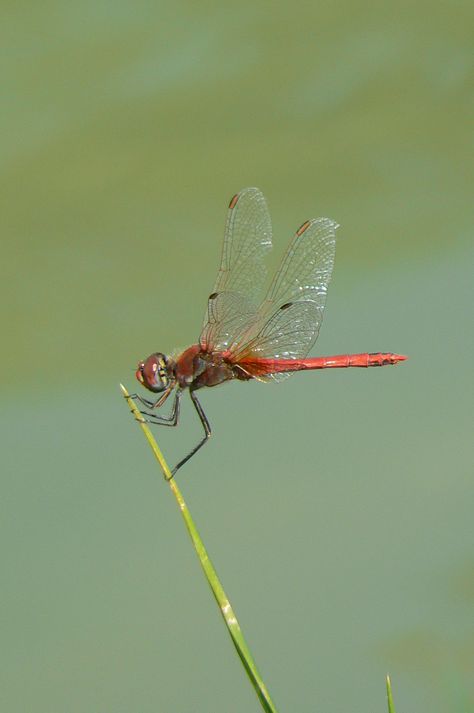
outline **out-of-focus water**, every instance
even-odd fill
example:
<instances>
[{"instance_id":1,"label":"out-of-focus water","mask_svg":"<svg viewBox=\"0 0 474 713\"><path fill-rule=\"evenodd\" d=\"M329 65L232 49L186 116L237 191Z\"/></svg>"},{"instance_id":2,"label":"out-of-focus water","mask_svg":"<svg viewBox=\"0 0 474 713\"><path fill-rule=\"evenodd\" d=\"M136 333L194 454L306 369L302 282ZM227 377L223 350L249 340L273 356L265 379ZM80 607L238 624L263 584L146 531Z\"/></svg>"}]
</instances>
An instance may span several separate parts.
<instances>
[{"instance_id":1,"label":"out-of-focus water","mask_svg":"<svg viewBox=\"0 0 474 713\"><path fill-rule=\"evenodd\" d=\"M469 34L473 16L470 4L266 4L22 3L1 11L5 80L2 84L1 143L2 300L3 348L0 353L2 460L2 708L11 712L258 711L258 705L222 626L179 517L143 439L122 403L117 382L133 387L135 362L152 351L185 346L196 339L218 261L226 204L231 194L249 184L264 189L274 222L275 264L290 234L309 216L324 214L340 221L337 262L316 354L388 350L409 354L409 361L394 368L297 375L280 386L235 383L202 395L216 436L183 472L180 482L273 697L281 711L385 711L384 674L391 671L398 711L469 713L474 710L473 541L471 267L472 198ZM158 435L172 461L200 434L190 408L185 408L180 429Z\"/></svg>"}]
</instances>

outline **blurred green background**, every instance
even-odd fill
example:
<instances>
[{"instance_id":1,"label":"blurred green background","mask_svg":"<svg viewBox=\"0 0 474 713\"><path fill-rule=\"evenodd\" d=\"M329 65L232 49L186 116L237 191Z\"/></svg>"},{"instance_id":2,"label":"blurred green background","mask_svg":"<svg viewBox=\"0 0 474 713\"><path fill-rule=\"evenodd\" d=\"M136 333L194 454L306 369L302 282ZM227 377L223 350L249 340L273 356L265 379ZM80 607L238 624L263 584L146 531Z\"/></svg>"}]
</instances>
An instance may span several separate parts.
<instances>
[{"instance_id":1,"label":"blurred green background","mask_svg":"<svg viewBox=\"0 0 474 713\"><path fill-rule=\"evenodd\" d=\"M5 3L1 10L1 291L2 577L1 709L10 713L252 712L260 709L228 639L172 499L118 390L120 380L133 390L136 361L153 351L187 346L196 340L218 262L227 204L231 194L248 185L260 186L268 200L274 224L274 267L294 229L310 216L326 215L339 221L337 262L316 354L386 350L408 354L411 360L395 368L299 374L279 386L236 383L201 394L216 435L183 472L179 481L279 711L385 711L384 675L391 671L397 711L474 712L474 572L471 361L473 352L471 303L472 145L471 2L172 3L86 2ZM171 463L201 435L197 419L186 399L181 428L157 434Z\"/></svg>"}]
</instances>

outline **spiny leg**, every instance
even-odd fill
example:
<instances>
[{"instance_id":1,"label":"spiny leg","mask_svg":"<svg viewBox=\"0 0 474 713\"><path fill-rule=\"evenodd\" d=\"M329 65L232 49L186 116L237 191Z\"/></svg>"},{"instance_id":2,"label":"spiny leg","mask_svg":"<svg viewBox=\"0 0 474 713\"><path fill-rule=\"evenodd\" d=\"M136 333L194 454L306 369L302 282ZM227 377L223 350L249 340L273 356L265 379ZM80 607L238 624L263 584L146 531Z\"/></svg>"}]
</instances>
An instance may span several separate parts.
<instances>
[{"instance_id":1,"label":"spiny leg","mask_svg":"<svg viewBox=\"0 0 474 713\"><path fill-rule=\"evenodd\" d=\"M208 441L211 434L211 427L200 403L192 390L190 390L190 397L201 421L205 434L199 443L173 468L171 472L173 477L179 469Z\"/></svg>"},{"instance_id":2,"label":"spiny leg","mask_svg":"<svg viewBox=\"0 0 474 713\"><path fill-rule=\"evenodd\" d=\"M131 399L136 400L142 405L150 409L156 408L158 401L153 402L153 401L144 398L139 395L140 394L134 393L136 394L131 394L129 395Z\"/></svg>"},{"instance_id":3,"label":"spiny leg","mask_svg":"<svg viewBox=\"0 0 474 713\"><path fill-rule=\"evenodd\" d=\"M167 399L171 392L173 388L168 388L156 401L152 401L144 398L137 393L131 394L127 397L138 401L147 408L151 409L160 408Z\"/></svg>"},{"instance_id":4,"label":"spiny leg","mask_svg":"<svg viewBox=\"0 0 474 713\"><path fill-rule=\"evenodd\" d=\"M140 412L144 417L141 421L148 423L157 425L174 426L178 425L180 410L180 401L182 393L181 389L177 389L171 413L167 416L162 416L155 414L151 414L144 412ZM162 403L167 399L162 398ZM169 395L169 392L166 397Z\"/></svg>"}]
</instances>

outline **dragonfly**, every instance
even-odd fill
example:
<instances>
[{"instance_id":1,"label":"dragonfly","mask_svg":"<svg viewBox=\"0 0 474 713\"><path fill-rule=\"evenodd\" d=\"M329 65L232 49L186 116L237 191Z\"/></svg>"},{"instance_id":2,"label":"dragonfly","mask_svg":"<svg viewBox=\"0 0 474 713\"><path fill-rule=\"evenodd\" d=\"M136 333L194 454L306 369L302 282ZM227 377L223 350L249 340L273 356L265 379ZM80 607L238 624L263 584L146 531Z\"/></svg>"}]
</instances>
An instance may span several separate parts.
<instances>
[{"instance_id":1,"label":"dragonfly","mask_svg":"<svg viewBox=\"0 0 474 713\"><path fill-rule=\"evenodd\" d=\"M269 211L263 193L258 188L246 188L232 197L229 205L220 264L214 289L209 296L199 341L180 353L169 355L157 351L138 363L136 377L142 386L157 396L152 400L132 394L148 411L140 411L144 421L153 424L175 427L179 422L181 396L187 390L204 430L203 438L171 469L172 477L207 442L211 434L211 427L196 393L204 387L213 387L235 379L242 381L278 382L299 371L333 368L389 366L406 359L403 355L384 352L350 354L314 357L307 356L318 336L322 321L328 286L334 265L337 222L327 218L318 218L305 221L296 231L268 289L264 292L266 273L265 260L272 247L272 227ZM169 415L157 413L173 393L174 401Z\"/></svg>"}]
</instances>

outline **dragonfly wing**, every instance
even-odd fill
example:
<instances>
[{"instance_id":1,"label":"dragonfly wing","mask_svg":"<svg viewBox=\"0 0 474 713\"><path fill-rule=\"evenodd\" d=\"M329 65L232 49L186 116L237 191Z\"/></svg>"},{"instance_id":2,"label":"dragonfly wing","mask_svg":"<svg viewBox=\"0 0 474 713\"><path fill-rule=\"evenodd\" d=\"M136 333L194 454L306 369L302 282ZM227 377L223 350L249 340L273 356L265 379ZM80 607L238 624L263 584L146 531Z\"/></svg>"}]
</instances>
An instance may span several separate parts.
<instances>
[{"instance_id":1,"label":"dragonfly wing","mask_svg":"<svg viewBox=\"0 0 474 713\"><path fill-rule=\"evenodd\" d=\"M330 281L334 264L336 239L336 231L338 224L333 220L325 218L318 218L306 222L297 231L270 286L266 299L262 307L266 309L265 302L269 308L297 300L309 300L324 308L328 285Z\"/></svg>"},{"instance_id":2,"label":"dragonfly wing","mask_svg":"<svg viewBox=\"0 0 474 713\"><path fill-rule=\"evenodd\" d=\"M328 219L320 218L308 221L297 231L285 255L259 311L255 322L249 328L241 343L233 353L233 360L240 363L252 364L253 375L259 378L284 379L288 374L258 374L258 359L298 359L306 356L317 338L322 321L327 290L334 264L337 223Z\"/></svg>"},{"instance_id":3,"label":"dragonfly wing","mask_svg":"<svg viewBox=\"0 0 474 713\"><path fill-rule=\"evenodd\" d=\"M240 335L255 318L262 295L263 285L266 277L265 258L272 245L272 235L271 220L264 196L258 188L246 188L231 198L226 224L221 261L214 289L208 300L208 306L200 338L201 347L209 351L224 350L238 340Z\"/></svg>"},{"instance_id":4,"label":"dragonfly wing","mask_svg":"<svg viewBox=\"0 0 474 713\"><path fill-rule=\"evenodd\" d=\"M272 371L271 364L273 360L286 359L300 359L306 356L317 338L322 318L322 307L310 300L301 300L280 307L263 325L259 333L248 341L243 351L235 358L241 367L255 378L266 381L270 379L279 381L289 377L289 372L276 373Z\"/></svg>"},{"instance_id":5,"label":"dragonfly wing","mask_svg":"<svg viewBox=\"0 0 474 713\"><path fill-rule=\"evenodd\" d=\"M240 341L240 335L245 334L255 322L256 316L256 309L243 293L237 292L225 292L214 292L209 298L206 322L201 333L200 340L201 348L209 352L218 351L232 351Z\"/></svg>"}]
</instances>

